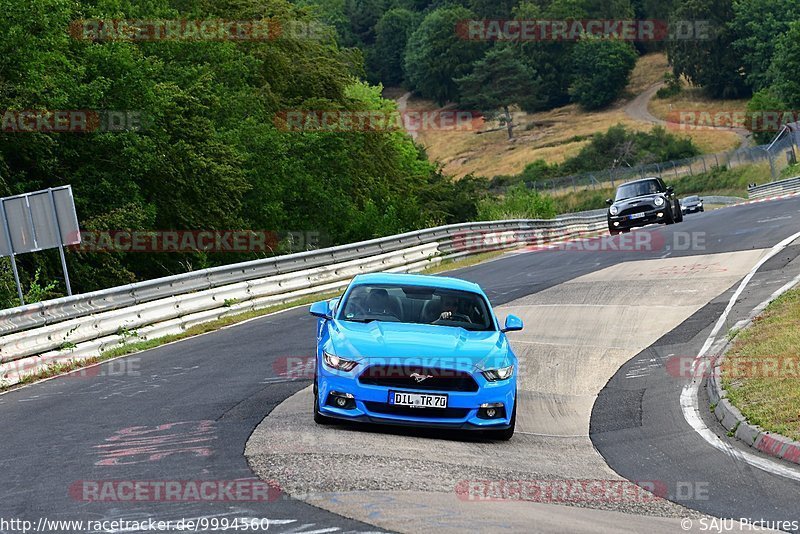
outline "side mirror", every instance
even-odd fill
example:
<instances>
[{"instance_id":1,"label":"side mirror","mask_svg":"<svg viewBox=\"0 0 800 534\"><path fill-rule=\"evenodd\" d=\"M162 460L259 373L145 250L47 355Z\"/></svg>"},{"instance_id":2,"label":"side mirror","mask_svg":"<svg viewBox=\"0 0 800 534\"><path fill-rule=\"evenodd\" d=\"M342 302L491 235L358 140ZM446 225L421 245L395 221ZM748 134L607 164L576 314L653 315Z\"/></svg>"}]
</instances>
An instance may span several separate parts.
<instances>
[{"instance_id":1,"label":"side mirror","mask_svg":"<svg viewBox=\"0 0 800 534\"><path fill-rule=\"evenodd\" d=\"M311 315L319 318L328 320L333 319L331 315L328 301L320 301L312 304L309 311Z\"/></svg>"},{"instance_id":2,"label":"side mirror","mask_svg":"<svg viewBox=\"0 0 800 534\"><path fill-rule=\"evenodd\" d=\"M613 204L613 200L611 199L606 199L606 201L605 201L608 206L609 204L609 206Z\"/></svg>"},{"instance_id":3,"label":"side mirror","mask_svg":"<svg viewBox=\"0 0 800 534\"><path fill-rule=\"evenodd\" d=\"M669 194L674 193L674 187L672 186L668 186L666 189Z\"/></svg>"},{"instance_id":4,"label":"side mirror","mask_svg":"<svg viewBox=\"0 0 800 534\"><path fill-rule=\"evenodd\" d=\"M506 319L505 326L502 330L502 332L506 332L519 331L523 330L524 326L523 321L518 317L514 315L509 315Z\"/></svg>"}]
</instances>

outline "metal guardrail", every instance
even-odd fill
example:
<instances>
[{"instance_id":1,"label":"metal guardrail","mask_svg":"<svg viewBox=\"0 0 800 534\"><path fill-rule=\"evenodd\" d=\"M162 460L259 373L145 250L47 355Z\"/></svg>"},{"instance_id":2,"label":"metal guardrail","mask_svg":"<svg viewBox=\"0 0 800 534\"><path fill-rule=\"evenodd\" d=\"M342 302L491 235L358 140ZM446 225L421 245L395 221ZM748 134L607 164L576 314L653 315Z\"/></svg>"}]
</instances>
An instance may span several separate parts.
<instances>
[{"instance_id":1,"label":"metal guardrail","mask_svg":"<svg viewBox=\"0 0 800 534\"><path fill-rule=\"evenodd\" d=\"M800 192L800 177L796 177L764 184L748 188L748 195L750 199L757 199L780 195Z\"/></svg>"},{"instance_id":2,"label":"metal guardrail","mask_svg":"<svg viewBox=\"0 0 800 534\"><path fill-rule=\"evenodd\" d=\"M738 197L707 195L709 196L701 195L697 195L701 197L706 204L729 205L737 204L746 201L746 199Z\"/></svg>"},{"instance_id":3,"label":"metal guardrail","mask_svg":"<svg viewBox=\"0 0 800 534\"><path fill-rule=\"evenodd\" d=\"M354 275L365 272L421 270L435 262L489 251L510 249L528 244L540 245L604 229L606 225L605 214L593 216L574 216L548 220L522 220L450 225L342 246L203 270L0 311L0 366L23 360L34 360L35 364L70 359L80 359L117 345L133 330L139 338L152 338L179 332L189 327L233 313L265 307L312 293L342 289Z\"/></svg>"}]
</instances>

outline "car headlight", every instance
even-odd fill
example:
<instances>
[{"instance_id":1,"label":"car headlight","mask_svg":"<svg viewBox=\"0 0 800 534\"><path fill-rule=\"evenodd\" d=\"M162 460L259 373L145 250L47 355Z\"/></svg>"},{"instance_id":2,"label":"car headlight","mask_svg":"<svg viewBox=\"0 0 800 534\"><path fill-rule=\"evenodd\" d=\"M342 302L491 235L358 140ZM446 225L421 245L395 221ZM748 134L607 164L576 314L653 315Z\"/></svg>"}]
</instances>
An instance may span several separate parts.
<instances>
[{"instance_id":1,"label":"car headlight","mask_svg":"<svg viewBox=\"0 0 800 534\"><path fill-rule=\"evenodd\" d=\"M336 370L339 370L347 372L352 371L358 364L358 362L341 358L335 355L323 352L323 358L326 365Z\"/></svg>"},{"instance_id":2,"label":"car headlight","mask_svg":"<svg viewBox=\"0 0 800 534\"><path fill-rule=\"evenodd\" d=\"M616 216L619 212L619 208L616 206L611 206L609 210L609 211L612 216Z\"/></svg>"},{"instance_id":3,"label":"car headlight","mask_svg":"<svg viewBox=\"0 0 800 534\"><path fill-rule=\"evenodd\" d=\"M663 197L659 196L657 196L654 201L654 204L657 206L662 206L664 203L665 202Z\"/></svg>"},{"instance_id":4,"label":"car headlight","mask_svg":"<svg viewBox=\"0 0 800 534\"><path fill-rule=\"evenodd\" d=\"M482 372L483 376L489 381L492 382L501 380L505 380L509 378L513 375L514 365L503 368L490 370L486 370Z\"/></svg>"}]
</instances>

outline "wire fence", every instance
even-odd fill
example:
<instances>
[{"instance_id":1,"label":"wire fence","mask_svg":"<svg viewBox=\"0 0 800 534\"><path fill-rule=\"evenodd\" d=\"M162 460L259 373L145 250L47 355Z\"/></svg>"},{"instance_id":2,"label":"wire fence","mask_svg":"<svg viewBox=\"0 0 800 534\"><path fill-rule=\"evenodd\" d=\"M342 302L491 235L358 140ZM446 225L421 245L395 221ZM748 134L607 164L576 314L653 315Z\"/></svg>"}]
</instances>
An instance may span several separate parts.
<instances>
[{"instance_id":1,"label":"wire fence","mask_svg":"<svg viewBox=\"0 0 800 534\"><path fill-rule=\"evenodd\" d=\"M798 150L800 146L800 136L792 132L784 132L770 144L735 149L730 151L703 155L685 159L628 167L620 167L576 175L566 176L548 180L526 182L527 187L539 191L554 194L590 189L613 188L624 182L641 178L657 176L665 181L707 172L716 167L734 168L740 166L768 162L770 167L771 181L778 180L783 169L797 162Z\"/></svg>"}]
</instances>

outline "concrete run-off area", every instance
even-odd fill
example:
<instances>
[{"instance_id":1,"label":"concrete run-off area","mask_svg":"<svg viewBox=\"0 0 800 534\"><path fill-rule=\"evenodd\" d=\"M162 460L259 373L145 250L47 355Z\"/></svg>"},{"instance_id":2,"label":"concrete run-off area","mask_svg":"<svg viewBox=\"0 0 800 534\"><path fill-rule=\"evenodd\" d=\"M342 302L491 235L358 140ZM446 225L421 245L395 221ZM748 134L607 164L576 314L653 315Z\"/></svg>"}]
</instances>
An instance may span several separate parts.
<instances>
[{"instance_id":1,"label":"concrete run-off area","mask_svg":"<svg viewBox=\"0 0 800 534\"><path fill-rule=\"evenodd\" d=\"M518 492L519 484L574 488L592 481L607 485L626 482L604 462L589 440L589 421L596 396L620 366L687 319L742 278L762 258L761 250L626 262L594 272L512 302L497 310L501 320L510 312L523 318L527 329L510 337L520 361L518 431L509 443L492 442L458 433L406 430L365 426L316 426L311 418L312 394L308 387L277 406L252 435L245 451L252 467L262 479L277 480L286 492L313 505L385 529L402 532L447 532L507 530L517 532L655 532L702 531L704 517L692 511L691 498L702 498L702 481L685 481L694 488L684 507L676 503L681 488L665 487L657 481L640 482L663 499L643 491L633 491L616 498L584 497L562 499ZM460 490L476 487L517 487L497 499Z\"/></svg>"}]
</instances>

